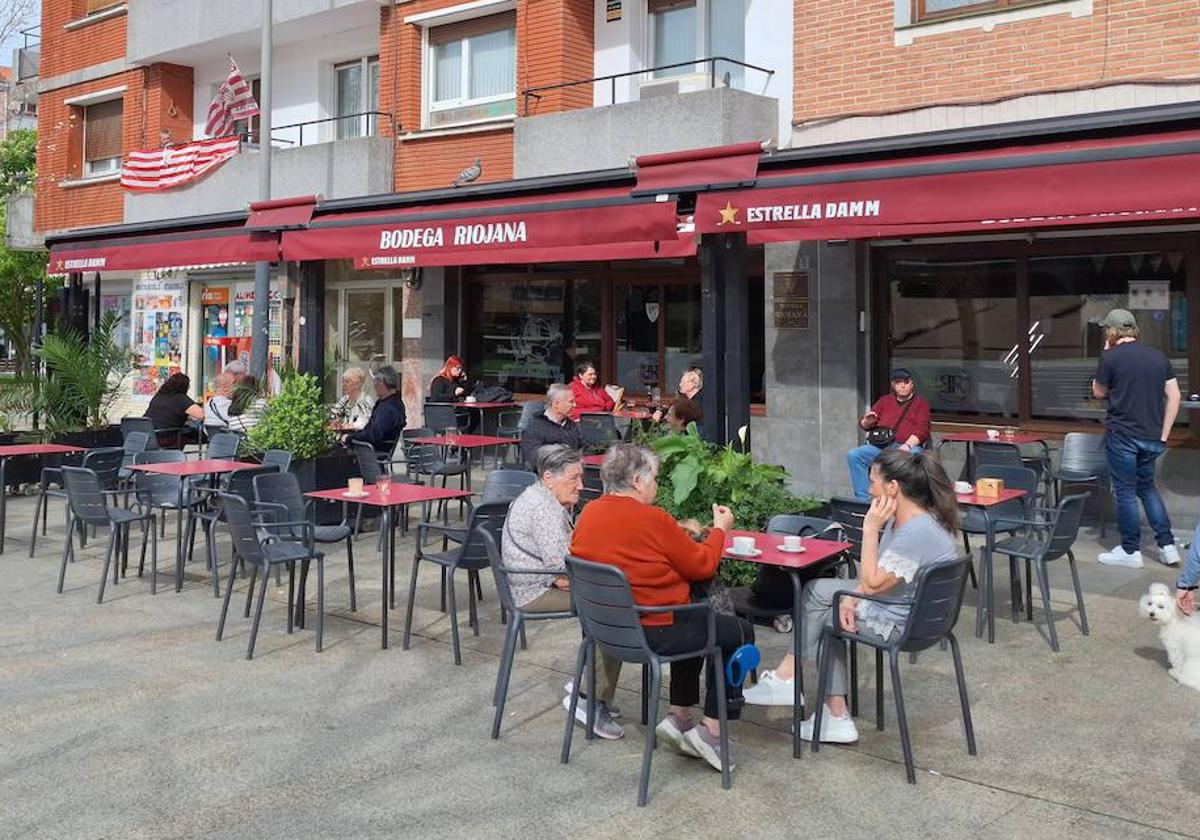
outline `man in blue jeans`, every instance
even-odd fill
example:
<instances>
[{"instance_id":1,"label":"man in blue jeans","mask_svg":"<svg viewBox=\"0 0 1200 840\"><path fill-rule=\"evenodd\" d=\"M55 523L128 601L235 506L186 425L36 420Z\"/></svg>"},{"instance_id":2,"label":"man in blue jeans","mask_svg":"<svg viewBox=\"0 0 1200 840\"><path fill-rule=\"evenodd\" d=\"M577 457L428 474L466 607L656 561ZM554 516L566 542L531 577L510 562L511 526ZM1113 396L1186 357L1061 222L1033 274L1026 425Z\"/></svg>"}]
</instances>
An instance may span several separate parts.
<instances>
[{"instance_id":1,"label":"man in blue jeans","mask_svg":"<svg viewBox=\"0 0 1200 840\"><path fill-rule=\"evenodd\" d=\"M1133 315L1125 309L1113 309L1101 323L1105 333L1105 345L1093 384L1093 395L1099 399L1108 399L1105 442L1110 478L1116 502L1121 545L1099 555L1098 560L1103 564L1136 568L1142 568L1140 516L1137 503L1140 499L1159 548L1159 560L1166 565L1177 565L1180 561L1167 511L1154 483L1156 461L1163 453L1180 406L1180 390L1170 362L1162 352L1138 341L1140 333Z\"/></svg>"},{"instance_id":2,"label":"man in blue jeans","mask_svg":"<svg viewBox=\"0 0 1200 840\"><path fill-rule=\"evenodd\" d=\"M898 367L891 371L889 393L879 398L858 423L865 432L878 427L886 427L895 430L894 442L890 444L910 452L918 452L929 443L931 431L931 415L928 401L916 394L913 378L909 369ZM847 460L851 484L856 498L869 502L869 470L875 459L883 450L869 442L848 451Z\"/></svg>"},{"instance_id":3,"label":"man in blue jeans","mask_svg":"<svg viewBox=\"0 0 1200 840\"><path fill-rule=\"evenodd\" d=\"M1196 592L1200 585L1200 523L1198 523L1192 539L1187 558L1177 580L1176 590L1176 602L1179 609L1187 615L1192 615L1195 611Z\"/></svg>"}]
</instances>

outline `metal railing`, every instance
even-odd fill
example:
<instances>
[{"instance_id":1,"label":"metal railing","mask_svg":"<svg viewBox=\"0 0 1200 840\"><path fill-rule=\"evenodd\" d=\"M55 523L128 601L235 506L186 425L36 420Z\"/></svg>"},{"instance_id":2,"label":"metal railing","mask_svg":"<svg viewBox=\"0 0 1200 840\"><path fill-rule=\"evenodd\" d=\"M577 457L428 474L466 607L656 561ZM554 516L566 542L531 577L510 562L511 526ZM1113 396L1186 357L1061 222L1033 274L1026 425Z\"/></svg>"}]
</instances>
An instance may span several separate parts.
<instances>
[{"instance_id":1,"label":"metal railing","mask_svg":"<svg viewBox=\"0 0 1200 840\"><path fill-rule=\"evenodd\" d=\"M655 74L663 71L708 65L709 88L716 88L718 79L717 64L722 63L734 68L740 68L765 74L766 78L763 84L763 94L776 71L723 56L714 56L699 59L591 78L528 88L522 91L523 101L523 116L528 116L530 101L540 99L545 92L586 85L609 82L610 86L610 104L617 104L617 80L648 74ZM726 86L731 86L731 71L727 71L720 77Z\"/></svg>"},{"instance_id":2,"label":"metal railing","mask_svg":"<svg viewBox=\"0 0 1200 840\"><path fill-rule=\"evenodd\" d=\"M331 142L330 138L322 136L324 132L312 130L312 126L334 123L340 124L335 130L333 140L351 139L377 135L381 120L387 126L394 138L398 128L392 113L379 111L365 111L350 114L301 122L273 127L271 133L272 143L285 143L290 146L297 147L305 145L305 128L309 128L309 144ZM298 136L293 140L276 136L281 132L294 131ZM348 123L351 129L343 134L340 126L348 121L357 121Z\"/></svg>"}]
</instances>

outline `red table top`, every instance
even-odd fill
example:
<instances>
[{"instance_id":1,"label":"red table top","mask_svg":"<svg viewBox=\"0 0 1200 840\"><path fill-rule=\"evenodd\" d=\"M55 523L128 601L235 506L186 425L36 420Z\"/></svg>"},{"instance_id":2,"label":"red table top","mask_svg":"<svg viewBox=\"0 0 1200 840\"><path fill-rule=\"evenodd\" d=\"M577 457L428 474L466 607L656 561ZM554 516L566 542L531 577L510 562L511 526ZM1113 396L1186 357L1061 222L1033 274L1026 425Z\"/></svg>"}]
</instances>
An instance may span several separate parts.
<instances>
[{"instance_id":1,"label":"red table top","mask_svg":"<svg viewBox=\"0 0 1200 840\"><path fill-rule=\"evenodd\" d=\"M783 551L778 548L783 542L784 535L735 530L727 532L723 556L727 558L787 568L800 569L820 563L852 547L852 543L807 537L803 538L802 544L805 549L804 553L792 553ZM756 546L763 553L756 557L747 557L730 553L733 538L747 536L755 538Z\"/></svg>"},{"instance_id":2,"label":"red table top","mask_svg":"<svg viewBox=\"0 0 1200 840\"><path fill-rule=\"evenodd\" d=\"M424 445L451 446L461 448L476 448L517 443L515 439L495 436L462 434L415 438L411 439L409 443Z\"/></svg>"},{"instance_id":3,"label":"red table top","mask_svg":"<svg viewBox=\"0 0 1200 840\"><path fill-rule=\"evenodd\" d=\"M585 466L592 466L596 467L601 466L606 456L603 454L595 454L591 455L587 455L583 457L582 461Z\"/></svg>"},{"instance_id":4,"label":"red table top","mask_svg":"<svg viewBox=\"0 0 1200 840\"><path fill-rule=\"evenodd\" d=\"M939 436L942 441L959 442L984 442L1007 443L1019 445L1041 443L1047 439L1043 436L1035 433L1018 432L1010 437L1002 434L994 440L987 436L986 430L976 430L949 434L944 434Z\"/></svg>"},{"instance_id":5,"label":"red table top","mask_svg":"<svg viewBox=\"0 0 1200 840\"><path fill-rule=\"evenodd\" d=\"M375 485L364 486L365 497L347 496L347 489L341 488L307 492L306 496L318 499L369 505L379 507L387 507L447 499L467 498L472 494L468 491L392 482L388 493L383 495Z\"/></svg>"},{"instance_id":6,"label":"red table top","mask_svg":"<svg viewBox=\"0 0 1200 840\"><path fill-rule=\"evenodd\" d=\"M55 454L65 454L86 451L82 447L58 444L17 444L0 446L0 458L19 456Z\"/></svg>"},{"instance_id":7,"label":"red table top","mask_svg":"<svg viewBox=\"0 0 1200 840\"><path fill-rule=\"evenodd\" d=\"M613 416L622 418L637 419L648 419L652 416L653 412L647 409L642 409L635 408L631 409L625 409L617 410L612 412Z\"/></svg>"},{"instance_id":8,"label":"red table top","mask_svg":"<svg viewBox=\"0 0 1200 840\"><path fill-rule=\"evenodd\" d=\"M461 401L453 403L456 408L479 409L493 409L514 408L521 404L514 402L466 402Z\"/></svg>"},{"instance_id":9,"label":"red table top","mask_svg":"<svg viewBox=\"0 0 1200 840\"><path fill-rule=\"evenodd\" d=\"M981 507L989 507L1023 497L1027 491L1011 489L1004 489L999 497L983 497L975 493L965 494L956 494L958 504L963 505Z\"/></svg>"},{"instance_id":10,"label":"red table top","mask_svg":"<svg viewBox=\"0 0 1200 840\"><path fill-rule=\"evenodd\" d=\"M227 459L202 459L191 461L132 465L131 470L184 477L196 475L203 475L232 472L245 468L257 466L256 464Z\"/></svg>"}]
</instances>

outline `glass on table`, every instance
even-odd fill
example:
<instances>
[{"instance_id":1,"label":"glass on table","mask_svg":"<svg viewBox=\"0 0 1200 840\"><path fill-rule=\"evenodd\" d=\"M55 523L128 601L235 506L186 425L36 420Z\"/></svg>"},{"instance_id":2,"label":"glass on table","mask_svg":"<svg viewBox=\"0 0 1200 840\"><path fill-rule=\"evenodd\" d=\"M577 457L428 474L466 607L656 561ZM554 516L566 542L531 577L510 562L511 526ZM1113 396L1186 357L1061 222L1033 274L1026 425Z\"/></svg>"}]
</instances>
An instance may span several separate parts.
<instances>
[{"instance_id":1,"label":"glass on table","mask_svg":"<svg viewBox=\"0 0 1200 840\"><path fill-rule=\"evenodd\" d=\"M392 478L390 474L384 473L379 476L375 481L375 485L378 491L382 495L386 495L390 492L390 488L392 483Z\"/></svg>"}]
</instances>

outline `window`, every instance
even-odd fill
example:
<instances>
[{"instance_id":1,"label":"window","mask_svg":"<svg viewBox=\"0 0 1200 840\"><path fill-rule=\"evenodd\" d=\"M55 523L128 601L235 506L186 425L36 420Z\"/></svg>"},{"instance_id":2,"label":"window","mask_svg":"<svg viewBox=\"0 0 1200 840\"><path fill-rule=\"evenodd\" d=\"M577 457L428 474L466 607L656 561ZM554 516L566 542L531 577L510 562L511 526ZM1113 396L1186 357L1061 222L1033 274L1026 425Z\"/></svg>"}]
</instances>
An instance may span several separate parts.
<instances>
[{"instance_id":1,"label":"window","mask_svg":"<svg viewBox=\"0 0 1200 840\"><path fill-rule=\"evenodd\" d=\"M85 0L84 12L88 15L94 14L123 4L126 0Z\"/></svg>"},{"instance_id":2,"label":"window","mask_svg":"<svg viewBox=\"0 0 1200 840\"><path fill-rule=\"evenodd\" d=\"M428 82L429 128L515 114L516 74L516 44L515 13L504 13L441 26L429 31Z\"/></svg>"},{"instance_id":3,"label":"window","mask_svg":"<svg viewBox=\"0 0 1200 840\"><path fill-rule=\"evenodd\" d=\"M1045 0L913 0L913 23L965 13L981 13L1034 4Z\"/></svg>"},{"instance_id":4,"label":"window","mask_svg":"<svg viewBox=\"0 0 1200 840\"><path fill-rule=\"evenodd\" d=\"M745 55L745 0L648 0L650 24L652 61L655 68L688 62L702 58L724 58L743 62ZM737 87L743 84L744 70L740 65L716 62L715 76L720 81L728 74L728 84ZM695 72L710 72L707 65L690 65L656 71L655 76L660 78Z\"/></svg>"},{"instance_id":5,"label":"window","mask_svg":"<svg viewBox=\"0 0 1200 840\"><path fill-rule=\"evenodd\" d=\"M335 65L336 121L336 138L340 140L374 135L377 131L377 116L373 113L379 110L379 60L377 55Z\"/></svg>"},{"instance_id":6,"label":"window","mask_svg":"<svg viewBox=\"0 0 1200 840\"><path fill-rule=\"evenodd\" d=\"M84 107L84 160L83 173L84 177L95 177L118 172L121 165L123 100L116 99L98 103Z\"/></svg>"}]
</instances>

